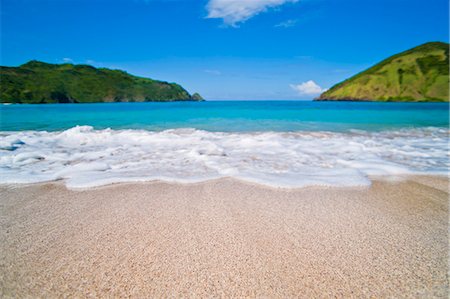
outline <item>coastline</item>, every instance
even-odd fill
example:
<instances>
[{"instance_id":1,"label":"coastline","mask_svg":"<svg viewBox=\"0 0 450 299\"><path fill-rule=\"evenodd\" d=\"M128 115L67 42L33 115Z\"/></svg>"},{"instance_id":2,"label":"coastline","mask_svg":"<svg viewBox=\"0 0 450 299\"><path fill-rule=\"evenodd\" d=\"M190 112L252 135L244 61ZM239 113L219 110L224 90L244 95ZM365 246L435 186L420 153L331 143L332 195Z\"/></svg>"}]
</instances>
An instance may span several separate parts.
<instances>
[{"instance_id":1,"label":"coastline","mask_svg":"<svg viewBox=\"0 0 450 299\"><path fill-rule=\"evenodd\" d=\"M449 103L449 101L443 100L426 100L428 99L412 101L394 100L381 100L361 99L322 99L316 98L312 100L318 102L350 102L361 103L365 102L369 103Z\"/></svg>"},{"instance_id":2,"label":"coastline","mask_svg":"<svg viewBox=\"0 0 450 299\"><path fill-rule=\"evenodd\" d=\"M0 254L0 289L2 297L112 296L157 297L167 296L184 297L212 296L219 297L447 297L449 292L448 269L448 210L449 177L425 176L409 176L400 181L375 178L371 187L309 187L294 189L274 188L232 179L221 179L189 184L157 182L117 184L76 191L69 190L60 182L20 185L0 185L0 221L1 225Z\"/></svg>"}]
</instances>

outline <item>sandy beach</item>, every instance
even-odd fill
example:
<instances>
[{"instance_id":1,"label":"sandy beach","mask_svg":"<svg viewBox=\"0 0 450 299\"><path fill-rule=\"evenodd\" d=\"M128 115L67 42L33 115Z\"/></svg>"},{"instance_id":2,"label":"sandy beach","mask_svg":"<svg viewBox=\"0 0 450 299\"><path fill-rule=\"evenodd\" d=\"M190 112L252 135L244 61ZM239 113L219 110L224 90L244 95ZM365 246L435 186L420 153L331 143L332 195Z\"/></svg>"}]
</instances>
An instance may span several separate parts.
<instances>
[{"instance_id":1,"label":"sandy beach","mask_svg":"<svg viewBox=\"0 0 450 299\"><path fill-rule=\"evenodd\" d=\"M402 181L387 181L375 180L370 188L339 188L313 187L297 189L276 189L230 179L224 179L189 185L154 182L135 184L121 184L79 191L68 190L62 182L31 185L4 185L0 187L0 297L142 297L269 297L273 298L376 297L449 297L448 266L448 218L448 179L440 177L410 177Z\"/></svg>"}]
</instances>

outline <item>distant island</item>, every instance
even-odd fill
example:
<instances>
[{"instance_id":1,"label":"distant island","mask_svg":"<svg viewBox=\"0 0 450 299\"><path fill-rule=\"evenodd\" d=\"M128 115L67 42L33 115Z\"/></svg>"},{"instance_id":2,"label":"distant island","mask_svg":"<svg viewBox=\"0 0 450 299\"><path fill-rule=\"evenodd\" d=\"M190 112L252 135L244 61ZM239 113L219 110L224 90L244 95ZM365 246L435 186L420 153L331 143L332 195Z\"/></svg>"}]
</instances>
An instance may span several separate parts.
<instances>
[{"instance_id":1,"label":"distant island","mask_svg":"<svg viewBox=\"0 0 450 299\"><path fill-rule=\"evenodd\" d=\"M155 101L159 102L180 101L203 101L202 97L197 93L190 95L184 88L177 84L160 81L134 76L120 70L113 70L105 68L98 68L88 65L60 64L51 64L34 60L17 67L10 67L0 66L0 103L82 103L105 102L138 102Z\"/></svg>"},{"instance_id":2,"label":"distant island","mask_svg":"<svg viewBox=\"0 0 450 299\"><path fill-rule=\"evenodd\" d=\"M322 94L315 100L352 101L390 101L407 102L449 102L449 44L441 42L430 42L393 56L358 74L334 86Z\"/></svg>"}]
</instances>

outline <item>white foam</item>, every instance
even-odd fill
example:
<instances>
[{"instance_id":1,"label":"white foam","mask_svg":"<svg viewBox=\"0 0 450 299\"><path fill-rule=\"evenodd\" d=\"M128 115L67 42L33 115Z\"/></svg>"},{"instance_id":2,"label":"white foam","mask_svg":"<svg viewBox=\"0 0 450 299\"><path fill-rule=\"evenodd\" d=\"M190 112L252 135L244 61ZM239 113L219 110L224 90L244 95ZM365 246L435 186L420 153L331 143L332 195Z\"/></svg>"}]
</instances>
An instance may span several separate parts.
<instances>
[{"instance_id":1,"label":"white foam","mask_svg":"<svg viewBox=\"0 0 450 299\"><path fill-rule=\"evenodd\" d=\"M370 175L386 176L423 173L448 175L449 164L449 131L441 128L407 129L378 132L352 131L347 133L315 132L291 132L230 133L210 132L192 129L179 129L157 132L141 130L96 130L88 126L78 126L62 132L30 131L0 132L0 183L32 183L64 179L69 188L84 188L120 182L159 180L179 182L195 182L223 177L233 177L277 187L300 187L312 185L343 186L370 186Z\"/></svg>"}]
</instances>

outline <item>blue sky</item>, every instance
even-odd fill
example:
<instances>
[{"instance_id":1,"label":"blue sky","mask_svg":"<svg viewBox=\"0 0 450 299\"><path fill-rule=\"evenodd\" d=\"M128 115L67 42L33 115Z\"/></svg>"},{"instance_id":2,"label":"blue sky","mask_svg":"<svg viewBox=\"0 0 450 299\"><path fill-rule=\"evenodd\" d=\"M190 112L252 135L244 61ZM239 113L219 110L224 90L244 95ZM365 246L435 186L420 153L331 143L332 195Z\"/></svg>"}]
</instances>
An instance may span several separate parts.
<instances>
[{"instance_id":1,"label":"blue sky","mask_svg":"<svg viewBox=\"0 0 450 299\"><path fill-rule=\"evenodd\" d=\"M11 66L19 65L33 59L54 63L70 62L91 64L95 66L124 69L132 74L178 83L192 93L198 92L210 100L311 99L325 89L391 55L429 41L448 41L449 12L448 0L157 0L1 0L1 64Z\"/></svg>"}]
</instances>

